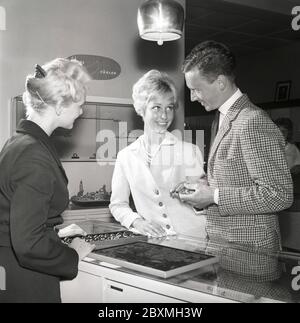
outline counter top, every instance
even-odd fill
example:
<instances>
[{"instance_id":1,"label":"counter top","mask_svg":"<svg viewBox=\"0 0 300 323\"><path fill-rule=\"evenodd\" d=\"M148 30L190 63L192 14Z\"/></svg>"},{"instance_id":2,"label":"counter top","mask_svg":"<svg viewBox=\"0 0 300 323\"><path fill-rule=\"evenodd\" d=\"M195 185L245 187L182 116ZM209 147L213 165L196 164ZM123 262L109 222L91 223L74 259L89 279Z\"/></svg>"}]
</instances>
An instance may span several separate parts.
<instances>
[{"instance_id":1,"label":"counter top","mask_svg":"<svg viewBox=\"0 0 300 323\"><path fill-rule=\"evenodd\" d=\"M229 300L240 302L300 302L300 254L282 252L273 254L267 250L263 253L250 252L242 249L238 246L227 246L215 244L210 248L222 249L227 251L220 258L218 263L206 266L168 278L162 278L152 275L122 267L108 264L95 259L92 252L83 262L84 266L89 265L107 267L114 271L133 275L137 278L145 278L156 283L159 282L214 296L218 296ZM148 242L152 243L189 251L203 253L208 251L208 241L198 239L194 237L179 235L177 236L170 236L158 239L149 238ZM258 272L259 268L265 268L265 262L269 262L271 269L273 265L276 269L280 268L280 273L279 278L270 279L262 272Z\"/></svg>"},{"instance_id":2,"label":"counter top","mask_svg":"<svg viewBox=\"0 0 300 323\"><path fill-rule=\"evenodd\" d=\"M280 278L273 281L257 281L257 278L250 275L245 275L237 271L227 270L222 267L222 261L216 264L207 266L166 279L121 267L113 269L120 271L133 274L137 276L150 278L150 279L209 294L240 302L300 302L300 293L292 289L292 281L294 277L291 273L292 268L300 263L300 258L293 256L281 254L277 258L280 265L282 265L282 273ZM204 252L206 242L183 236L174 236L161 239L149 239L150 242L185 250ZM94 259L92 263L100 265L102 263ZM93 258L92 253L89 257Z\"/></svg>"}]
</instances>

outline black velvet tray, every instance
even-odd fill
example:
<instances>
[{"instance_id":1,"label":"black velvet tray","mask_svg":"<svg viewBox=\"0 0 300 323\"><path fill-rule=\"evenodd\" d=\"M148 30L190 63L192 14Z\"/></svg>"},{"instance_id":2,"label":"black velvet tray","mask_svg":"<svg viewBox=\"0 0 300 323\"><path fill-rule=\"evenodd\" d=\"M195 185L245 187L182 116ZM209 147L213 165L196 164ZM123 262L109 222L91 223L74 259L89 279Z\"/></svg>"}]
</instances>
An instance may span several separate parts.
<instances>
[{"instance_id":1,"label":"black velvet tray","mask_svg":"<svg viewBox=\"0 0 300 323\"><path fill-rule=\"evenodd\" d=\"M167 278L192 270L218 262L218 258L201 253L199 253L168 247L161 245L145 242L136 242L129 244L107 248L93 252L94 257L99 260L146 273L158 276L163 278Z\"/></svg>"}]
</instances>

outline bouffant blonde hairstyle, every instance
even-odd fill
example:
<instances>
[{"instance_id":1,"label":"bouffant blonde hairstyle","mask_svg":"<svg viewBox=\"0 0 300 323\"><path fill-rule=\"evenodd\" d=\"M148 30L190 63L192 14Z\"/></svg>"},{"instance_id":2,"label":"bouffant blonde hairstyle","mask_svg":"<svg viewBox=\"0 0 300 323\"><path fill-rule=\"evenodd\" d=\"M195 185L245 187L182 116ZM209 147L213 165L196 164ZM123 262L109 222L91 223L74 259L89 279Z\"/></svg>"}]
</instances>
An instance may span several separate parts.
<instances>
[{"instance_id":1,"label":"bouffant blonde hairstyle","mask_svg":"<svg viewBox=\"0 0 300 323\"><path fill-rule=\"evenodd\" d=\"M33 112L42 113L47 107L49 105L55 106L60 105L67 106L72 103L84 101L86 94L86 83L90 80L90 76L82 64L82 63L73 59L57 58L41 66L37 65L35 74L31 74L27 76L25 86L25 91L23 94L23 101L26 107L26 113L28 117Z\"/></svg>"},{"instance_id":2,"label":"bouffant blonde hairstyle","mask_svg":"<svg viewBox=\"0 0 300 323\"><path fill-rule=\"evenodd\" d=\"M166 73L161 72L157 70L150 70L141 77L133 86L132 94L133 102L134 107L137 114L143 117L145 112L145 109L147 104L151 98L157 95L162 95L168 93L172 93L174 97L174 104L177 108L178 100L177 91L174 83Z\"/></svg>"}]
</instances>

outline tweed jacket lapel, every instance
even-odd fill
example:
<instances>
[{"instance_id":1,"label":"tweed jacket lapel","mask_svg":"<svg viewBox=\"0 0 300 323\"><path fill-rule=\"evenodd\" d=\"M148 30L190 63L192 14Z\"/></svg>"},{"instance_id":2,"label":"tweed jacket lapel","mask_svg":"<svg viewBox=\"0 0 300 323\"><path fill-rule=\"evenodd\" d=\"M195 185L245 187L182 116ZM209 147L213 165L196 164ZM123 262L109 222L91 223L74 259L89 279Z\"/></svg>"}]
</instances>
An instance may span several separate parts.
<instances>
[{"instance_id":1,"label":"tweed jacket lapel","mask_svg":"<svg viewBox=\"0 0 300 323\"><path fill-rule=\"evenodd\" d=\"M225 116L222 123L220 128L216 136L210 151L208 161L208 165L212 164L218 147L220 143L224 137L229 131L230 130L232 125L232 121L237 117L240 112L249 101L248 96L244 94L244 95L239 98L231 107L228 112Z\"/></svg>"}]
</instances>

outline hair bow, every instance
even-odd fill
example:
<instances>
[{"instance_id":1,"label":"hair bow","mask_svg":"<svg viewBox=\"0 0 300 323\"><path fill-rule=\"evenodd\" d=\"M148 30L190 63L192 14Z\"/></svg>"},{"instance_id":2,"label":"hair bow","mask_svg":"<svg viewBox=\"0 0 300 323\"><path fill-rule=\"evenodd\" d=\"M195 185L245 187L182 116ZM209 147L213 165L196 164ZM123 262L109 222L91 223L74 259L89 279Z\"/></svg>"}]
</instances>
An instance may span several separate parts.
<instances>
[{"instance_id":1,"label":"hair bow","mask_svg":"<svg viewBox=\"0 0 300 323\"><path fill-rule=\"evenodd\" d=\"M35 67L35 72L34 77L37 78L42 78L46 77L47 74L45 70L38 64L36 64Z\"/></svg>"}]
</instances>

